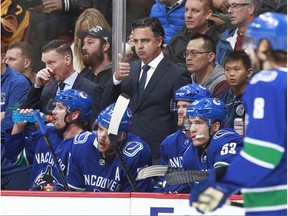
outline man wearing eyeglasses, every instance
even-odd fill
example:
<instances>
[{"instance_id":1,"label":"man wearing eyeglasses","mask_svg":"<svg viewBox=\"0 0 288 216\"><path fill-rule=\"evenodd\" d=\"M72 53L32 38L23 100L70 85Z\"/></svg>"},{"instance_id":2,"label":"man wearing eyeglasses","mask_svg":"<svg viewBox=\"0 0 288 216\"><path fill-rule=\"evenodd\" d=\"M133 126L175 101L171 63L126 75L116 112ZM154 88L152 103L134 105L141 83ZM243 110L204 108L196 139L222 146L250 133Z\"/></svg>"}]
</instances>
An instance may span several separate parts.
<instances>
[{"instance_id":1,"label":"man wearing eyeglasses","mask_svg":"<svg viewBox=\"0 0 288 216\"><path fill-rule=\"evenodd\" d=\"M184 15L185 25L180 32L171 39L167 45L167 48L171 57L171 60L182 67L186 67L185 60L183 56L183 52L184 52L188 43L195 34L203 34L207 35L212 38L216 44L215 61L224 67L224 58L232 49L230 43L222 39L217 35L223 33L220 30L213 21L209 20L211 18L214 9L212 0L187 0L185 6L185 13Z\"/></svg>"},{"instance_id":2,"label":"man wearing eyeglasses","mask_svg":"<svg viewBox=\"0 0 288 216\"><path fill-rule=\"evenodd\" d=\"M187 46L183 56L186 60L186 65L188 70L191 74L192 84L197 84L195 83L201 84L207 87L211 93L212 97L218 97L229 89L229 85L227 81L225 76L223 67L219 64L215 63L216 47L215 43L212 38L208 37L207 35L199 34L192 37Z\"/></svg>"},{"instance_id":3,"label":"man wearing eyeglasses","mask_svg":"<svg viewBox=\"0 0 288 216\"><path fill-rule=\"evenodd\" d=\"M243 38L244 33L246 29L246 27L259 13L260 6L261 4L259 0L227 0L230 5L228 12L231 22L232 25L236 26L236 28L229 29L224 32L223 34L226 39L231 45L234 50L242 50Z\"/></svg>"}]
</instances>

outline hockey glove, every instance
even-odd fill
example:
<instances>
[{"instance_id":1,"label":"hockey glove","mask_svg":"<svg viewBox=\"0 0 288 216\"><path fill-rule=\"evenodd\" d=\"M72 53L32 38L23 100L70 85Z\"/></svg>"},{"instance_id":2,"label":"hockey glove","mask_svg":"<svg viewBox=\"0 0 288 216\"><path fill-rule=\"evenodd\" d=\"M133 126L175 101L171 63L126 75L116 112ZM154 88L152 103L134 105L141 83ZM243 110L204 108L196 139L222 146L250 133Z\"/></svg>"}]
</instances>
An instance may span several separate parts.
<instances>
[{"instance_id":1,"label":"hockey glove","mask_svg":"<svg viewBox=\"0 0 288 216\"><path fill-rule=\"evenodd\" d=\"M233 192L233 191L227 189L220 186L220 185L216 180L216 175L217 177L217 181L220 177L215 174L215 170L212 170L208 178L197 185L195 184L192 188L190 194L190 205L196 208L199 212L204 213L213 211L217 209L218 208L222 207L226 200Z\"/></svg>"}]
</instances>

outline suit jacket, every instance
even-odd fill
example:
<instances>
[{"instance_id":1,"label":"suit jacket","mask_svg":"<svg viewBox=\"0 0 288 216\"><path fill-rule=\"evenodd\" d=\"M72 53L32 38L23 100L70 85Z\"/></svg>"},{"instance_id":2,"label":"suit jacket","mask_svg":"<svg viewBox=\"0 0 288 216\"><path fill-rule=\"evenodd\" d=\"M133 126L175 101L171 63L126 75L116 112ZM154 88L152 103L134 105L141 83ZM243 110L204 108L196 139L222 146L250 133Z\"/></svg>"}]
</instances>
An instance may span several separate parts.
<instances>
[{"instance_id":1,"label":"suit jacket","mask_svg":"<svg viewBox=\"0 0 288 216\"><path fill-rule=\"evenodd\" d=\"M27 108L40 109L43 113L48 114L52 113L48 111L47 107L48 103L51 99L55 98L58 87L58 83L53 83L53 84L49 86L45 86L44 88L35 88L33 84L32 88L30 90L26 100L22 107L23 108ZM78 74L76 79L71 89L75 89L84 91L89 95L90 95L93 101L92 108L92 112L88 121L89 124L88 129L91 130L93 122L97 117L101 110L101 105L102 89L100 86L93 82L85 78Z\"/></svg>"},{"instance_id":2,"label":"suit jacket","mask_svg":"<svg viewBox=\"0 0 288 216\"><path fill-rule=\"evenodd\" d=\"M189 72L185 69L178 66L166 58L163 58L155 70L153 75L149 81L139 101L137 100L138 94L138 89L139 77L141 69L141 63L136 63L131 65L130 76L123 80L121 84L115 86L113 82L113 78L108 82L103 94L102 101L102 109L115 102L121 93L126 93L130 98L130 106L134 113L131 131L140 137L149 144L151 150L154 163L160 159L160 144L165 137L176 131L176 114L170 111L170 103L176 90L185 85L191 83Z\"/></svg>"}]
</instances>

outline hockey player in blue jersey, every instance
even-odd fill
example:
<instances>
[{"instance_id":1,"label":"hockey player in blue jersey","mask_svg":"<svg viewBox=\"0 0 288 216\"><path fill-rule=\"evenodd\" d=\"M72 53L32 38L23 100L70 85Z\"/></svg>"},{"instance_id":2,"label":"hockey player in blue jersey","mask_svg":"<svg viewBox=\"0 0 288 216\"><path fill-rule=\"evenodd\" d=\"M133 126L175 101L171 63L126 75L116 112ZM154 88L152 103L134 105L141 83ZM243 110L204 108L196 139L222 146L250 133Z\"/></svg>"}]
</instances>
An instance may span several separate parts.
<instances>
[{"instance_id":1,"label":"hockey player in blue jersey","mask_svg":"<svg viewBox=\"0 0 288 216\"><path fill-rule=\"evenodd\" d=\"M53 120L51 125L44 125L47 129L47 135L55 152L62 171L66 174L71 145L74 144L93 143L95 139L95 134L84 130L84 126L88 119L91 113L92 101L91 97L82 91L71 89L59 92L56 96L53 102ZM32 170L29 185L30 190L45 190L46 187L52 186L57 190L63 190L63 184L52 155L46 144L46 143L40 130L34 132L30 137L25 138L23 130L26 123L24 122L15 122L12 131L11 135L7 135L6 142L8 144L5 153L10 160L15 160L15 157L24 149L25 160L31 164L32 162ZM23 109L19 111L22 113L32 112L32 109Z\"/></svg>"},{"instance_id":2,"label":"hockey player in blue jersey","mask_svg":"<svg viewBox=\"0 0 288 216\"><path fill-rule=\"evenodd\" d=\"M69 186L72 190L81 191L110 192L132 192L133 189L128 180L125 172L115 152L108 136L108 130L115 104L112 104L101 112L93 126L93 130L96 130L97 138L94 143L79 145L77 144L73 145L67 180ZM130 108L127 108L121 121L119 128L119 137L118 139L120 152L132 176L132 181L135 181L138 171L142 168L152 165L152 156L148 145L139 137L129 132L128 131L132 122L132 112ZM152 188L155 183L152 178L147 178L133 183L135 183L137 191L145 192L146 191L152 191Z\"/></svg>"},{"instance_id":3,"label":"hockey player in blue jersey","mask_svg":"<svg viewBox=\"0 0 288 216\"><path fill-rule=\"evenodd\" d=\"M244 139L244 147L239 156L234 160L230 166L218 169L211 173L207 179L191 190L190 203L201 212L205 212L212 211L222 206L230 194L242 188L241 192L243 196L246 215L287 215L287 16L283 14L273 13L264 13L255 18L247 27L245 35L244 47L251 59L252 63L260 72L253 76L243 96L243 99L247 106L246 129L246 136Z\"/></svg>"},{"instance_id":4,"label":"hockey player in blue jersey","mask_svg":"<svg viewBox=\"0 0 288 216\"><path fill-rule=\"evenodd\" d=\"M230 128L223 128L224 125L227 118L227 112L225 104L221 99L213 98L204 98L195 101L187 108L186 117L184 120L184 126L192 140L192 144L188 147L183 156L183 168L186 170L205 170L209 171L217 167L229 165L239 153L243 145L243 139L237 132Z\"/></svg>"},{"instance_id":5,"label":"hockey player in blue jersey","mask_svg":"<svg viewBox=\"0 0 288 216\"><path fill-rule=\"evenodd\" d=\"M212 96L208 89L200 84L188 84L176 90L173 101L171 105L171 111L177 111L178 121L177 125L179 128L176 132L170 135L163 140L160 147L161 161L160 160L161 165L168 165L172 167L182 169L182 157L184 152L189 145L191 145L191 139L185 136L185 133L182 129L182 125L183 119L186 114L186 109L194 100L202 98L207 98ZM160 177L156 187L155 192L164 192L168 193L183 192L188 192L189 186L185 188L185 185L169 185L164 183L164 177ZM163 188L163 182L165 186Z\"/></svg>"}]
</instances>

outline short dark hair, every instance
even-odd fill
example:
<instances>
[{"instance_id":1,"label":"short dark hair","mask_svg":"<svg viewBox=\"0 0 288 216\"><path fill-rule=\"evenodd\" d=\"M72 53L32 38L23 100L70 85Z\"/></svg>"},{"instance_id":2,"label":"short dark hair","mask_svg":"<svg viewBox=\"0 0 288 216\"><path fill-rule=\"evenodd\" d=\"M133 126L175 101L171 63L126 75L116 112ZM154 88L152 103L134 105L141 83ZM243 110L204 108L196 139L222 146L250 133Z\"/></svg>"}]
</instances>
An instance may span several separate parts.
<instances>
[{"instance_id":1,"label":"short dark hair","mask_svg":"<svg viewBox=\"0 0 288 216\"><path fill-rule=\"evenodd\" d=\"M65 54L71 55L71 57L73 57L72 52L72 50L69 43L65 42L64 40L60 40L56 39L49 42L42 48L42 53L45 53L53 50L60 54L64 55Z\"/></svg>"},{"instance_id":2,"label":"short dark hair","mask_svg":"<svg viewBox=\"0 0 288 216\"><path fill-rule=\"evenodd\" d=\"M150 27L151 31L152 31L154 36L157 37L161 36L163 37L163 41L162 45L163 45L165 37L165 35L163 27L159 19L154 17L145 17L135 20L132 24L132 30L134 30L138 28L143 28Z\"/></svg>"},{"instance_id":3,"label":"short dark hair","mask_svg":"<svg viewBox=\"0 0 288 216\"><path fill-rule=\"evenodd\" d=\"M206 51L214 52L216 55L216 42L213 40L214 39L204 34L196 34L192 36L190 40L191 42L191 40L202 39L204 40L204 44L203 46Z\"/></svg>"},{"instance_id":4,"label":"short dark hair","mask_svg":"<svg viewBox=\"0 0 288 216\"><path fill-rule=\"evenodd\" d=\"M227 63L233 61L238 61L238 60L242 61L245 68L247 70L251 68L252 68L251 60L250 58L245 51L232 51L226 55L224 59L224 68L226 64Z\"/></svg>"},{"instance_id":5,"label":"short dark hair","mask_svg":"<svg viewBox=\"0 0 288 216\"><path fill-rule=\"evenodd\" d=\"M31 67L33 67L34 57L35 59L35 53L33 48L28 42L20 41L16 41L18 42L14 42L10 43L7 49L8 50L15 48L17 48L21 50L23 56L27 57L26 58L31 60Z\"/></svg>"}]
</instances>

